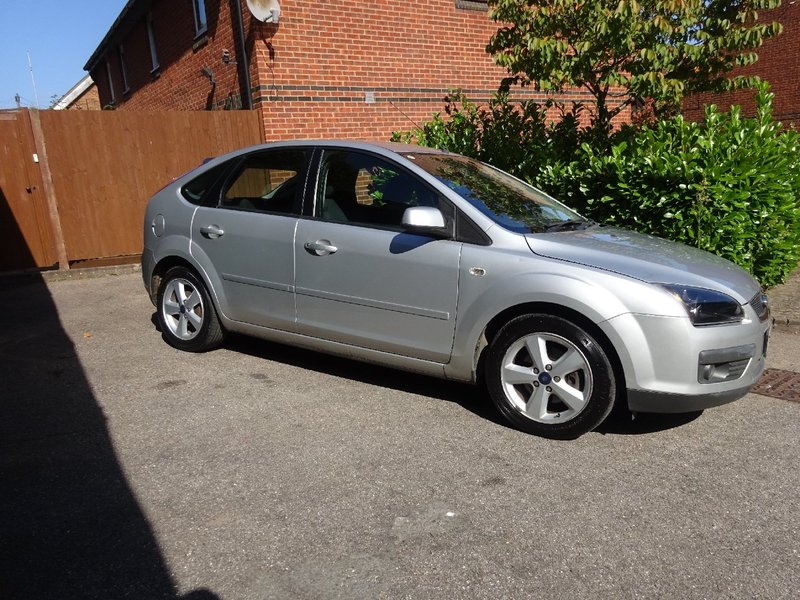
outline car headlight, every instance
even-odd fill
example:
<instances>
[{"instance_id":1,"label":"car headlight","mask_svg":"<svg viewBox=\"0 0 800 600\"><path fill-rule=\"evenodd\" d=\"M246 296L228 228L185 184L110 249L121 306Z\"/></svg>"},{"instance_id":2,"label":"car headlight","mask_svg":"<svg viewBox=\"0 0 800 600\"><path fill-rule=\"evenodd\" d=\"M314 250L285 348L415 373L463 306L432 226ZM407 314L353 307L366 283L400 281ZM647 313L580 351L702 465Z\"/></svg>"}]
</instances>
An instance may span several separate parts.
<instances>
[{"instance_id":1,"label":"car headlight","mask_svg":"<svg viewBox=\"0 0 800 600\"><path fill-rule=\"evenodd\" d=\"M734 299L723 293L712 290L687 286L668 284L661 285L683 304L693 325L698 326L729 324L741 322L744 315L743 307Z\"/></svg>"}]
</instances>

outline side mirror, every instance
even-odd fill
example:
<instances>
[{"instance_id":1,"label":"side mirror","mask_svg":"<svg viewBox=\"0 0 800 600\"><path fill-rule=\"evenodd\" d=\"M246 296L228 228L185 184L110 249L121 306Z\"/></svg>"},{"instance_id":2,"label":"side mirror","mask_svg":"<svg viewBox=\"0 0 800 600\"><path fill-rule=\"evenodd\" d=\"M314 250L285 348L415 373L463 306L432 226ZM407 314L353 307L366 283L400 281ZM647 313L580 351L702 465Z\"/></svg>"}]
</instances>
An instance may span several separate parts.
<instances>
[{"instance_id":1,"label":"side mirror","mask_svg":"<svg viewBox=\"0 0 800 600\"><path fill-rule=\"evenodd\" d=\"M402 227L408 232L423 235L439 237L452 237L453 233L447 223L443 214L438 208L430 207L410 207L404 211L402 219Z\"/></svg>"}]
</instances>

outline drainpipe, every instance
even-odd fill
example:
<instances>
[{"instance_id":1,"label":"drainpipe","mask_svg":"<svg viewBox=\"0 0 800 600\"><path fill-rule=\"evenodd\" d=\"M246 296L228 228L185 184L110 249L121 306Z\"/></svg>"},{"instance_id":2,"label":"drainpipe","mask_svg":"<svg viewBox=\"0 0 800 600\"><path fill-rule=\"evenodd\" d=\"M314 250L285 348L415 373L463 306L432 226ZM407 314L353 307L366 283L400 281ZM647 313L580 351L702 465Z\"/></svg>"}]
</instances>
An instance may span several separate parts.
<instances>
[{"instance_id":1,"label":"drainpipe","mask_svg":"<svg viewBox=\"0 0 800 600\"><path fill-rule=\"evenodd\" d=\"M237 34L239 46L239 59L237 63L241 64L243 71L242 75L244 89L245 87L244 109L251 110L252 104L251 83L249 69L249 62L247 57L247 53L243 22L243 17L242 13L241 0L233 0L236 5Z\"/></svg>"}]
</instances>

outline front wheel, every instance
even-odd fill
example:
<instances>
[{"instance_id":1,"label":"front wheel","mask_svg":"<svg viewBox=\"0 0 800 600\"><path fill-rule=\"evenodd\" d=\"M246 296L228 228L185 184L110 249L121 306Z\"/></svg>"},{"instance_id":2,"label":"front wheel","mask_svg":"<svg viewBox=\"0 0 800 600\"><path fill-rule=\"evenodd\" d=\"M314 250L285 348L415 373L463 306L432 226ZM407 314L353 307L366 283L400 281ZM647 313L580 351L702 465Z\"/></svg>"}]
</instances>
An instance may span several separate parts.
<instances>
[{"instance_id":1,"label":"front wheel","mask_svg":"<svg viewBox=\"0 0 800 600\"><path fill-rule=\"evenodd\" d=\"M200 352L212 349L222 343L223 335L215 310L204 285L194 272L184 267L174 267L165 274L158 291L157 306L159 324L165 341L174 347L185 351Z\"/></svg>"},{"instance_id":2,"label":"front wheel","mask_svg":"<svg viewBox=\"0 0 800 600\"><path fill-rule=\"evenodd\" d=\"M507 323L491 341L485 365L486 384L493 401L502 415L519 429L544 437L563 439L575 438L594 429L602 422L613 408L616 394L616 385L613 368L605 351L599 342L581 327L565 319L545 314L531 314L521 316Z\"/></svg>"}]
</instances>

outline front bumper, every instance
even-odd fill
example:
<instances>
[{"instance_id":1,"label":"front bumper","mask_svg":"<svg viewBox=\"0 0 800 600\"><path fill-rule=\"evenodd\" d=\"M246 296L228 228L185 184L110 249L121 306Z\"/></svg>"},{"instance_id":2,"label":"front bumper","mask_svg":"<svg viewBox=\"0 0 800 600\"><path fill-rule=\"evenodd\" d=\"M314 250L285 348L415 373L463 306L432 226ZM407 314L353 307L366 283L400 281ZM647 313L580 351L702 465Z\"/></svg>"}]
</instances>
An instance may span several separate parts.
<instances>
[{"instance_id":1,"label":"front bumper","mask_svg":"<svg viewBox=\"0 0 800 600\"><path fill-rule=\"evenodd\" d=\"M683 395L641 390L627 390L628 409L634 412L665 413L682 413L698 411L735 401L748 393L752 386L748 386L724 392L690 395Z\"/></svg>"},{"instance_id":2,"label":"front bumper","mask_svg":"<svg viewBox=\"0 0 800 600\"><path fill-rule=\"evenodd\" d=\"M724 404L742 398L753 387L764 370L766 350L771 324L768 318L760 320L756 314L749 314L741 324L710 327L694 327L688 319L634 314L621 315L601 325L619 352L625 376L629 409L638 412L671 413L690 412Z\"/></svg>"}]
</instances>

